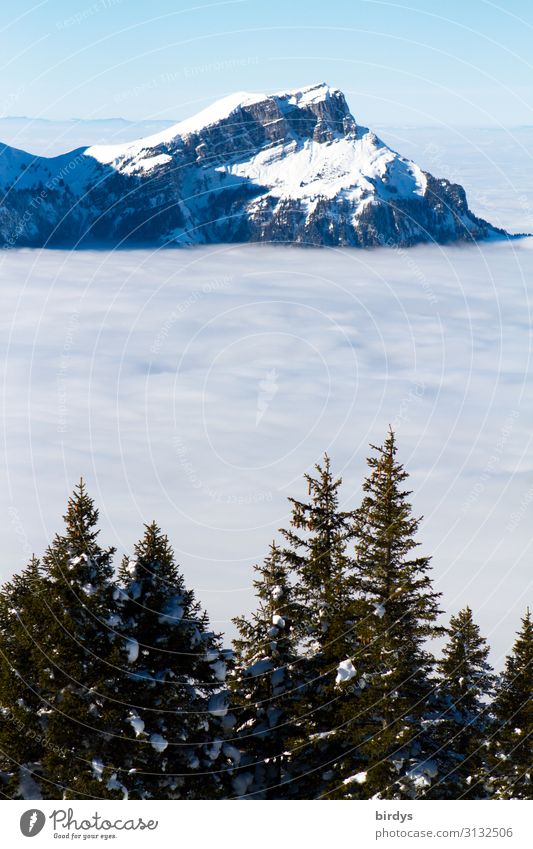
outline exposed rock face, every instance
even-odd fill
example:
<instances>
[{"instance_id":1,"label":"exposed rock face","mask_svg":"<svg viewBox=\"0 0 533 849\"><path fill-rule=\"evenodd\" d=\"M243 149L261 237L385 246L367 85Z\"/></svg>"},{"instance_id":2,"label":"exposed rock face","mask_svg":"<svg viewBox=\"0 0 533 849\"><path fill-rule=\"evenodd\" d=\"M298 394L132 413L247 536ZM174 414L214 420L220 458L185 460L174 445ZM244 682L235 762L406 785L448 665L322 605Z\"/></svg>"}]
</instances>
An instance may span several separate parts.
<instances>
[{"instance_id":1,"label":"exposed rock face","mask_svg":"<svg viewBox=\"0 0 533 849\"><path fill-rule=\"evenodd\" d=\"M54 158L38 157L7 147L0 151L0 237L5 246L76 246L98 243L113 246L143 244L189 244L260 241L339 246L411 245L421 242L471 241L506 234L470 213L463 187L435 178L392 150L366 128L357 125L341 92L324 84L273 96L238 94L218 102L202 113L159 134L133 143L85 148Z\"/></svg>"}]
</instances>

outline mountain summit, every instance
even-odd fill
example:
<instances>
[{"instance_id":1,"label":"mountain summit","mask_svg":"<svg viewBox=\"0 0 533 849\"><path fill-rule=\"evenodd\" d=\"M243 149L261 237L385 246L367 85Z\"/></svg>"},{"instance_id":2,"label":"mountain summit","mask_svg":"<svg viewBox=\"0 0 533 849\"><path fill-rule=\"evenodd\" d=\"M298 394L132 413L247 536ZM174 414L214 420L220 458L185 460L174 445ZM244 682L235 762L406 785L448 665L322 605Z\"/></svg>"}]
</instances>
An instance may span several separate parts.
<instances>
[{"instance_id":1,"label":"mountain summit","mask_svg":"<svg viewBox=\"0 0 533 849\"><path fill-rule=\"evenodd\" d=\"M53 158L38 157L7 146L0 149L0 234L5 246L58 246L170 244L186 245L238 242L276 242L305 245L354 246L408 246L423 242L469 241L506 235L469 211L464 188L445 179L437 179L387 146L372 131L356 122L341 91L324 83L273 95L236 93L162 132L131 143L87 147Z\"/></svg>"}]
</instances>

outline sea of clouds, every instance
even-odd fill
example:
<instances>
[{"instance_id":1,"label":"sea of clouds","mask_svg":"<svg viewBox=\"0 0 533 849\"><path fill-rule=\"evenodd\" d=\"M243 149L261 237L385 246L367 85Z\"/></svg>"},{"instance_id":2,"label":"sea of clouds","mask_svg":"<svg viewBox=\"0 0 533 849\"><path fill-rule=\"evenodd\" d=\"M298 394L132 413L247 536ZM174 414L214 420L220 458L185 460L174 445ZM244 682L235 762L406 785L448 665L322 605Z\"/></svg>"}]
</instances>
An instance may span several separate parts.
<instances>
[{"instance_id":1,"label":"sea of clouds","mask_svg":"<svg viewBox=\"0 0 533 849\"><path fill-rule=\"evenodd\" d=\"M509 646L530 592L533 502L531 294L533 239L479 245L362 251L253 246L216 246L200 249L108 252L5 250L0 257L3 356L2 405L3 466L0 501L4 532L0 567L3 578L22 567L32 551L39 553L59 528L68 493L82 474L101 511L102 539L126 553L153 517L168 532L187 579L207 607L215 628L231 634L230 617L252 608L252 565L262 558L289 514L287 496L305 496L303 476L326 450L343 480L344 507L357 506L369 443L381 442L390 423L398 433L400 458L408 468L415 512L423 515L420 552L432 554L435 580L449 614L468 602L493 645L496 666ZM397 129L381 136L438 175L445 174L466 185L475 211L512 230L533 232L533 182L519 162L523 129L507 140L513 155L501 147L505 131L477 131L476 143L433 131ZM463 171L449 173L452 157Z\"/></svg>"}]
</instances>

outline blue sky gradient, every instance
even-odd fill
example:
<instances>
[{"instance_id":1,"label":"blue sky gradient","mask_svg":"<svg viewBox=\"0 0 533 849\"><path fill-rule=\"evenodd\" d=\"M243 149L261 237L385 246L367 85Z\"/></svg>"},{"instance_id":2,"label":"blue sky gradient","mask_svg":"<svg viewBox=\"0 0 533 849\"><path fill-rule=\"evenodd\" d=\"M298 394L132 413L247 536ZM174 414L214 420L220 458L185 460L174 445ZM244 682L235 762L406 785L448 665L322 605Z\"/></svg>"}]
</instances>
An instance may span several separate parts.
<instances>
[{"instance_id":1,"label":"blue sky gradient","mask_svg":"<svg viewBox=\"0 0 533 849\"><path fill-rule=\"evenodd\" d=\"M345 90L355 115L366 124L514 126L533 123L533 8L529 0L507 0L504 6L487 0L387 2L383 0L268 0L229 0L225 2L173 2L169 0L45 0L38 2L7 0L3 4L0 92L0 115L29 115L55 119L124 117L131 120L153 118L177 120L195 112L213 100L235 90L276 91L324 80Z\"/></svg>"}]
</instances>

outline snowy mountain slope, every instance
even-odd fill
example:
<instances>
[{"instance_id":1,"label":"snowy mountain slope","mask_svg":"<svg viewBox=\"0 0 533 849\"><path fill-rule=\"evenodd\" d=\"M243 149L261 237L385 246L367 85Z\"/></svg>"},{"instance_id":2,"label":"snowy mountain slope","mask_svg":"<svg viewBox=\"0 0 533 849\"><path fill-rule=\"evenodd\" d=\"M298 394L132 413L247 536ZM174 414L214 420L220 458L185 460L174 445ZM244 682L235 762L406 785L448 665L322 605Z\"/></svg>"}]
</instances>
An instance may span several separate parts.
<instances>
[{"instance_id":1,"label":"snowy mountain slope","mask_svg":"<svg viewBox=\"0 0 533 849\"><path fill-rule=\"evenodd\" d=\"M130 143L82 148L54 158L36 157L6 146L0 152L0 234L6 246L36 245L137 244L157 243L196 244L213 242L268 241L303 244L369 246L476 240L506 234L470 213L463 187L431 176L384 144L374 133L356 123L340 90L322 84L273 95L239 93L226 97L194 116L154 135Z\"/></svg>"}]
</instances>

